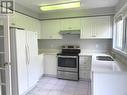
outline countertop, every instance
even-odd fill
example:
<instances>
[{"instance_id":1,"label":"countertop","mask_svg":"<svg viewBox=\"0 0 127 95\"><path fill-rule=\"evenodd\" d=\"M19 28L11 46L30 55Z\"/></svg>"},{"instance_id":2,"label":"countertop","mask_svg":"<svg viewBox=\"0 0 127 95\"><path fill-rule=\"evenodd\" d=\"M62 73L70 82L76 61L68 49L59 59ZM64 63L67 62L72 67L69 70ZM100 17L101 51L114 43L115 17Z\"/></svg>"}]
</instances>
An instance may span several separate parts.
<instances>
[{"instance_id":1,"label":"countertop","mask_svg":"<svg viewBox=\"0 0 127 95\"><path fill-rule=\"evenodd\" d=\"M127 67L126 65L119 62L114 59L114 61L102 61L96 60L96 56L98 56L98 54L96 55L92 55L92 66L91 81L92 79L91 84L91 88L92 86L91 91L92 95L103 95L101 94L106 95L125 95L127 92L127 90L124 88L127 88L127 84L126 86L127 80L126 81L127 77ZM105 56L111 56L108 54L101 54ZM99 55L101 55L100 53Z\"/></svg>"},{"instance_id":2,"label":"countertop","mask_svg":"<svg viewBox=\"0 0 127 95\"><path fill-rule=\"evenodd\" d=\"M85 53L80 53L80 56L87 56L85 55L90 56L92 56L92 60L91 71L94 72L127 72L127 66L126 65L119 62L114 59L114 61L104 61L96 60L96 57L99 56L110 56L111 58L110 54L106 53L93 53L83 52Z\"/></svg>"},{"instance_id":3,"label":"countertop","mask_svg":"<svg viewBox=\"0 0 127 95\"><path fill-rule=\"evenodd\" d=\"M91 71L94 72L127 72L127 66L119 62L117 62L114 58L114 61L104 61L96 60L96 56L110 56L110 54L108 53L96 53L86 52L82 52L78 55L81 56L92 56L92 60ZM47 51L39 54L45 54L43 55L47 54L56 55L58 52L59 51L55 52L49 52Z\"/></svg>"}]
</instances>

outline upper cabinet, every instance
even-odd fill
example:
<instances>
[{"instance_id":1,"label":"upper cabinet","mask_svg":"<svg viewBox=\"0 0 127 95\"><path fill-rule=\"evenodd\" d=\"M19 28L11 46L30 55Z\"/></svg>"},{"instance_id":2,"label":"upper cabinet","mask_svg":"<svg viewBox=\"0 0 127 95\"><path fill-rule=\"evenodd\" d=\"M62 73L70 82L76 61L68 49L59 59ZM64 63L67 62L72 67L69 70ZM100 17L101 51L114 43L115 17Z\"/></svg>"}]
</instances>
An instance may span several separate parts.
<instances>
[{"instance_id":1,"label":"upper cabinet","mask_svg":"<svg viewBox=\"0 0 127 95\"><path fill-rule=\"evenodd\" d=\"M14 26L20 28L22 28L29 31L37 32L38 34L38 39L40 35L40 21L31 17L18 13L16 13L12 16L10 16L10 26Z\"/></svg>"},{"instance_id":2,"label":"upper cabinet","mask_svg":"<svg viewBox=\"0 0 127 95\"><path fill-rule=\"evenodd\" d=\"M82 31L80 33L80 39L112 39L112 30L111 17L109 16L101 16L97 17L93 17L81 18L65 19L55 20L51 20L41 21L41 26L40 39L62 39L62 35L60 35L59 31L74 30L78 30Z\"/></svg>"},{"instance_id":3,"label":"upper cabinet","mask_svg":"<svg viewBox=\"0 0 127 95\"><path fill-rule=\"evenodd\" d=\"M36 32L38 33L38 39L62 39L62 34L61 36L60 31L72 30L80 30L80 39L111 39L112 37L112 27L110 16L104 16L94 17L78 18L67 19L51 20L40 21L36 19L30 17L16 12L17 13L13 14L15 15L10 17L10 26L14 26L25 29L26 30ZM69 31L71 32L73 31Z\"/></svg>"},{"instance_id":4,"label":"upper cabinet","mask_svg":"<svg viewBox=\"0 0 127 95\"><path fill-rule=\"evenodd\" d=\"M59 34L60 30L60 21L58 20L48 20L44 21L41 21L41 26L40 39L62 39L62 36Z\"/></svg>"},{"instance_id":5,"label":"upper cabinet","mask_svg":"<svg viewBox=\"0 0 127 95\"><path fill-rule=\"evenodd\" d=\"M81 27L80 22L80 18L75 18L71 19L64 19L60 20L61 24L61 30L80 30L80 25Z\"/></svg>"},{"instance_id":6,"label":"upper cabinet","mask_svg":"<svg viewBox=\"0 0 127 95\"><path fill-rule=\"evenodd\" d=\"M80 38L83 39L111 39L112 37L112 30L111 25L112 27L111 22L110 16L102 16L100 17L94 17L82 18L81 21L81 31Z\"/></svg>"},{"instance_id":7,"label":"upper cabinet","mask_svg":"<svg viewBox=\"0 0 127 95\"><path fill-rule=\"evenodd\" d=\"M60 31L69 30L80 30L80 19L78 18L79 19L75 18L77 19L68 19L54 20L49 20L41 21L41 26L40 39L62 39L62 34L61 36Z\"/></svg>"}]
</instances>

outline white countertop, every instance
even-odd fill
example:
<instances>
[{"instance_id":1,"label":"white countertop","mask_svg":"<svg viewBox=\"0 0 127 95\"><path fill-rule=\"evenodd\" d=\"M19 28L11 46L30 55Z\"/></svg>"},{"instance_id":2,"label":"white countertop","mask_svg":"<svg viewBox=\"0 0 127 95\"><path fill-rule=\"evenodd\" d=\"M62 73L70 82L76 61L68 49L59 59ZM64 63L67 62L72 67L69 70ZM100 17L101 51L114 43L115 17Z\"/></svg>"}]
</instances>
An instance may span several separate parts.
<instances>
[{"instance_id":1,"label":"white countertop","mask_svg":"<svg viewBox=\"0 0 127 95\"><path fill-rule=\"evenodd\" d=\"M115 62L115 58L114 61L104 61L96 60L96 56L111 56L107 53L91 53L85 52L83 53L78 54L81 56L87 56L85 55L90 56L92 56L92 60L91 71L94 72L127 72L127 66L123 64L116 61Z\"/></svg>"},{"instance_id":2,"label":"white countertop","mask_svg":"<svg viewBox=\"0 0 127 95\"><path fill-rule=\"evenodd\" d=\"M123 64L119 62L115 61L104 61L96 60L96 56L110 56L109 54L103 53L80 53L80 56L92 56L92 65L91 70L92 68L91 77L91 81L92 79L91 84L92 90L91 95L103 95L101 94L108 95L123 95L127 92L125 88L127 87L126 85L127 81L126 79L127 77L127 66L126 66Z\"/></svg>"},{"instance_id":3,"label":"white countertop","mask_svg":"<svg viewBox=\"0 0 127 95\"><path fill-rule=\"evenodd\" d=\"M120 67L118 66L116 61L104 61L96 60L96 56L99 56L97 55L93 55L92 58L92 67L91 67L93 72L110 72L121 71ZM104 56L108 56L110 55L106 55Z\"/></svg>"},{"instance_id":4,"label":"white countertop","mask_svg":"<svg viewBox=\"0 0 127 95\"><path fill-rule=\"evenodd\" d=\"M114 60L115 61L104 61L96 60L96 56L111 56L107 53L94 53L86 52L82 52L78 55L81 56L92 56L92 60L91 71L94 72L127 72L127 66ZM50 52L46 51L48 52L43 52L44 56L46 54L51 54L56 55L58 52L59 51L55 52Z\"/></svg>"}]
</instances>

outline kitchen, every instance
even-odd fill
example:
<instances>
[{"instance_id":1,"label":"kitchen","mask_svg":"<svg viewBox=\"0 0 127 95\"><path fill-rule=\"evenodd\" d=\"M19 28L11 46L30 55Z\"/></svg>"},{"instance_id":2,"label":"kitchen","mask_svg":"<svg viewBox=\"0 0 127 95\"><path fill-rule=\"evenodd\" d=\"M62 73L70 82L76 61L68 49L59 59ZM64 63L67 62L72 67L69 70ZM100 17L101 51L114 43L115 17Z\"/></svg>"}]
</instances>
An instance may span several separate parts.
<instances>
[{"instance_id":1,"label":"kitchen","mask_svg":"<svg viewBox=\"0 0 127 95\"><path fill-rule=\"evenodd\" d=\"M103 95L126 95L127 93L126 89L127 85L127 80L126 82L127 74L127 35L126 30L127 16L126 12L127 8L127 0L79 0L61 0L63 1L57 0L50 1L48 0L37 0L32 2L28 0L21 0L23 1L15 0L15 13L8 16L4 23L0 22L0 31L6 31L10 31L9 35L10 39L8 42L4 33L0 32L0 40L2 44L8 43L8 46L3 47L1 44L0 49L0 62L3 62L3 54L9 51L8 55L10 55L11 60L5 63L10 63L11 73L10 78L7 82L3 77L3 72L1 72L1 95ZM76 4L76 8L64 9L57 9L60 4L72 4ZM2 82L6 82L11 85L7 87ZM7 28L3 28L2 25L4 24ZM10 41L10 48L5 48L9 46ZM4 36L6 40L3 41ZM47 5L48 7L46 11Z\"/></svg>"}]
</instances>

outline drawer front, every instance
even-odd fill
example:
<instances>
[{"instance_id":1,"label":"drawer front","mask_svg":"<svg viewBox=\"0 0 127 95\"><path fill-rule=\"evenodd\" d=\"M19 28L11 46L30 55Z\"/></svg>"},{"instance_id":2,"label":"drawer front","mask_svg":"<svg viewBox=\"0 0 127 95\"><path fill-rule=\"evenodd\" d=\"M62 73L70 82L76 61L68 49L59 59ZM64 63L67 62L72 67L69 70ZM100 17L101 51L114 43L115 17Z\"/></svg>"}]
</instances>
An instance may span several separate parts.
<instances>
[{"instance_id":1,"label":"drawer front","mask_svg":"<svg viewBox=\"0 0 127 95\"><path fill-rule=\"evenodd\" d=\"M90 79L90 74L91 76L90 72L91 74L91 63L92 57L90 56L81 56L79 60L80 64L79 65L79 75L80 79Z\"/></svg>"},{"instance_id":2,"label":"drawer front","mask_svg":"<svg viewBox=\"0 0 127 95\"><path fill-rule=\"evenodd\" d=\"M88 68L92 67L91 66L91 64L79 64L79 67Z\"/></svg>"},{"instance_id":3,"label":"drawer front","mask_svg":"<svg viewBox=\"0 0 127 95\"><path fill-rule=\"evenodd\" d=\"M81 65L82 64L87 65L91 65L91 62L92 58L90 57L88 58L84 57L80 57L79 61Z\"/></svg>"},{"instance_id":4,"label":"drawer front","mask_svg":"<svg viewBox=\"0 0 127 95\"><path fill-rule=\"evenodd\" d=\"M57 77L63 79L69 79L74 80L78 80L78 73L68 72L57 71Z\"/></svg>"},{"instance_id":5,"label":"drawer front","mask_svg":"<svg viewBox=\"0 0 127 95\"><path fill-rule=\"evenodd\" d=\"M89 61L93 58L90 56L81 56L80 59L82 61Z\"/></svg>"}]
</instances>

